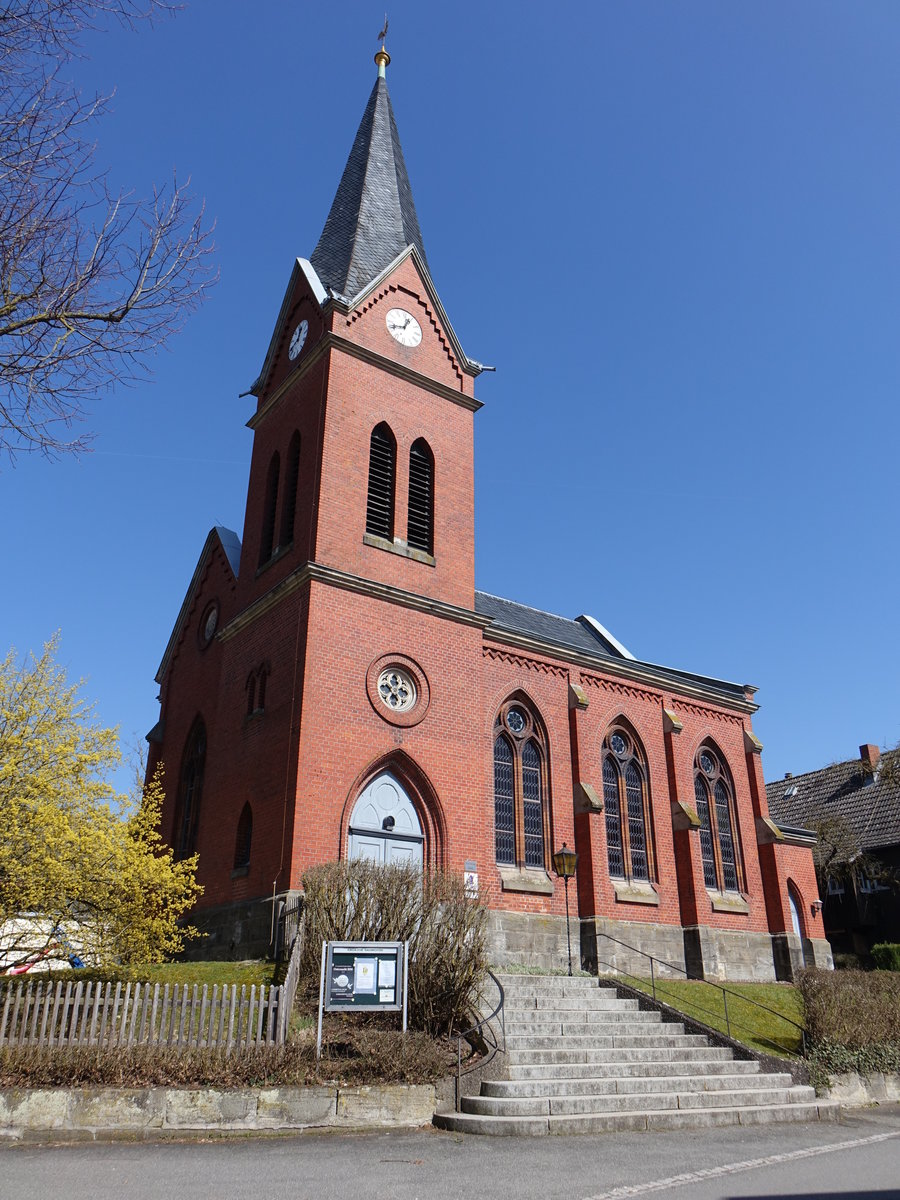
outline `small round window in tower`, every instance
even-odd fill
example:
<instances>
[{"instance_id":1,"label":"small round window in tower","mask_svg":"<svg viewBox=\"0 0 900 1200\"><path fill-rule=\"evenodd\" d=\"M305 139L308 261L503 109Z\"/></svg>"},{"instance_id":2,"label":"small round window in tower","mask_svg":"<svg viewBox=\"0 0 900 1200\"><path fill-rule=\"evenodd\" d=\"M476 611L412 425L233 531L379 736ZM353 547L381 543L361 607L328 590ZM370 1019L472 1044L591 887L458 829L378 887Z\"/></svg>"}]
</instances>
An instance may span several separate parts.
<instances>
[{"instance_id":1,"label":"small round window in tower","mask_svg":"<svg viewBox=\"0 0 900 1200\"><path fill-rule=\"evenodd\" d=\"M417 696L415 685L411 677L404 671L396 667L391 667L381 672L377 684L378 695L382 702L391 710L397 712L404 712L413 708L416 702Z\"/></svg>"},{"instance_id":2,"label":"small round window in tower","mask_svg":"<svg viewBox=\"0 0 900 1200\"><path fill-rule=\"evenodd\" d=\"M212 640L217 628L218 622L219 612L217 603L213 602L207 608L202 615L199 631L199 640L201 647L206 647Z\"/></svg>"},{"instance_id":3,"label":"small round window in tower","mask_svg":"<svg viewBox=\"0 0 900 1200\"><path fill-rule=\"evenodd\" d=\"M511 707L506 714L506 722L509 729L516 734L520 734L525 730L527 722L527 718L522 710L516 707Z\"/></svg>"}]
</instances>

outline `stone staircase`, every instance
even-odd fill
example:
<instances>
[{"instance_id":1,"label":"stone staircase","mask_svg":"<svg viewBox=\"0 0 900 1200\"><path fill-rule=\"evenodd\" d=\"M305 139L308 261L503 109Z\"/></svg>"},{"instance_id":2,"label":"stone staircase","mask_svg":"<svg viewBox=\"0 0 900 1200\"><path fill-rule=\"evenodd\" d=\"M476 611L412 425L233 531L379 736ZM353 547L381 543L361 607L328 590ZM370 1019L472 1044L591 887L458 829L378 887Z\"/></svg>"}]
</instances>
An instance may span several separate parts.
<instances>
[{"instance_id":1,"label":"stone staircase","mask_svg":"<svg viewBox=\"0 0 900 1200\"><path fill-rule=\"evenodd\" d=\"M789 1073L763 1074L756 1060L736 1060L730 1048L711 1045L704 1036L685 1033L683 1024L662 1022L660 1012L640 1010L636 999L619 999L614 988L598 986L596 979L502 974L499 978L505 991L507 1079L483 1080L480 1095L461 1098L461 1113L435 1113L436 1127L461 1132L499 1135L592 1133L621 1130L641 1130L839 1118L839 1104L816 1099L813 1088L794 1085Z\"/></svg>"}]
</instances>

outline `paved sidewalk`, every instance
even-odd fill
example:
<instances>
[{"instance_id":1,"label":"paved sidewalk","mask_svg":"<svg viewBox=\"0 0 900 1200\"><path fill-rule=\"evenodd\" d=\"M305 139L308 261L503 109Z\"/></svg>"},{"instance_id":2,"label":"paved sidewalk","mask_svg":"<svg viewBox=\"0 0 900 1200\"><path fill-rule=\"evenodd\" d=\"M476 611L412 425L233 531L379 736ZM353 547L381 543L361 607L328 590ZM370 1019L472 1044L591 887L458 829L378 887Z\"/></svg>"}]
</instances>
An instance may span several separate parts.
<instances>
[{"instance_id":1,"label":"paved sidewalk","mask_svg":"<svg viewBox=\"0 0 900 1200\"><path fill-rule=\"evenodd\" d=\"M473 1200L616 1200L645 1195L674 1200L724 1200L731 1197L841 1197L845 1200L897 1200L900 1196L900 1104L848 1113L841 1123L746 1128L734 1127L691 1132L499 1139L423 1131L351 1135L318 1133L280 1138L145 1144L10 1146L0 1149L0 1197L4 1200L122 1200L157 1200L164 1197L188 1197L193 1200L346 1200L350 1196L371 1200Z\"/></svg>"}]
</instances>

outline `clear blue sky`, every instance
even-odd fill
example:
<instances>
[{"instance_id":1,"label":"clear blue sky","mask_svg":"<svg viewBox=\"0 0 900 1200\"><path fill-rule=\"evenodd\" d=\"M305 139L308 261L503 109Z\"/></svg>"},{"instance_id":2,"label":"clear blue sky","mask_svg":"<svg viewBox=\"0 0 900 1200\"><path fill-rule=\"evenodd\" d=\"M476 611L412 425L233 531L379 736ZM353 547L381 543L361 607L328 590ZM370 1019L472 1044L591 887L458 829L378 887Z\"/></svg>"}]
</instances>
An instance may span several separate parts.
<instances>
[{"instance_id":1,"label":"clear blue sky","mask_svg":"<svg viewBox=\"0 0 900 1200\"><path fill-rule=\"evenodd\" d=\"M476 384L484 409L476 416L477 582L480 588L565 615L592 613L640 658L757 685L766 778L855 755L859 742L895 743L900 737L900 657L897 448L900 443L900 5L894 0L733 0L426 4L395 0L390 8L388 80L430 264L440 295L468 354L498 368ZM99 153L113 184L146 192L173 171L190 176L216 222L221 283L156 365L153 382L97 398L94 453L62 464L24 458L0 474L3 568L1 641L27 651L61 628L63 660L127 741L139 740L158 718L153 677L209 527L219 522L241 533L251 444L249 387L262 362L294 256L313 251L371 87L383 4L190 0L184 13L155 27L93 35L77 75L85 90L117 90L113 114L98 127Z\"/></svg>"}]
</instances>

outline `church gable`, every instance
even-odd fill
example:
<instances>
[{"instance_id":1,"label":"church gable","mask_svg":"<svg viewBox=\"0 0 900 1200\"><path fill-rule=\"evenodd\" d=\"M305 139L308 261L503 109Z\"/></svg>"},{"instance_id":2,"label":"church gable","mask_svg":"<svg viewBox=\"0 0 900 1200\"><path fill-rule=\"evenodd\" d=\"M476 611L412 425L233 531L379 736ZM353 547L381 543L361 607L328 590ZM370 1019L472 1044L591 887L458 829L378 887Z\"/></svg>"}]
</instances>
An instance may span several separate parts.
<instances>
[{"instance_id":1,"label":"church gable","mask_svg":"<svg viewBox=\"0 0 900 1200\"><path fill-rule=\"evenodd\" d=\"M288 284L261 372L250 391L258 397L258 413L290 377L307 363L325 331L325 322L322 307L325 297L324 288L309 263L302 259L297 259Z\"/></svg>"},{"instance_id":2,"label":"church gable","mask_svg":"<svg viewBox=\"0 0 900 1200\"><path fill-rule=\"evenodd\" d=\"M417 264L415 255L408 253L377 287L373 288L360 304L344 316L335 316L334 330L377 354L456 390L472 393L471 372L453 333Z\"/></svg>"}]
</instances>

